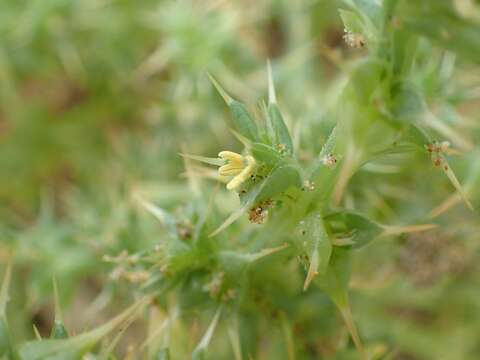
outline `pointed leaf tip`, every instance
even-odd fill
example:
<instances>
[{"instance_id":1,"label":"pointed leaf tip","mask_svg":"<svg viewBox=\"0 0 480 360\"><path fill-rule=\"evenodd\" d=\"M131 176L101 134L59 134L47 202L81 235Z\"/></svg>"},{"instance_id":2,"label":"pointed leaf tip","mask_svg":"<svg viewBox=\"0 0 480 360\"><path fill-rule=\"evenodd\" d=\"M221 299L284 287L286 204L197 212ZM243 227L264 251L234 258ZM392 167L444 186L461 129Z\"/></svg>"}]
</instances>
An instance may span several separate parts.
<instances>
[{"instance_id":1,"label":"pointed leaf tip","mask_svg":"<svg viewBox=\"0 0 480 360\"><path fill-rule=\"evenodd\" d=\"M217 157L215 158L201 156L183 153L177 153L184 158L195 160L204 163L211 165L217 166L221 166L225 164L225 161Z\"/></svg>"},{"instance_id":2,"label":"pointed leaf tip","mask_svg":"<svg viewBox=\"0 0 480 360\"><path fill-rule=\"evenodd\" d=\"M210 324L201 340L198 344L194 350L192 354L192 359L202 358L201 357L201 353L207 349L209 345L216 327L222 312L222 306L220 306L216 312Z\"/></svg>"},{"instance_id":3,"label":"pointed leaf tip","mask_svg":"<svg viewBox=\"0 0 480 360\"><path fill-rule=\"evenodd\" d=\"M268 100L269 104L276 104L276 96L273 78L271 65L270 60L267 60L267 65L268 85Z\"/></svg>"},{"instance_id":4,"label":"pointed leaf tip","mask_svg":"<svg viewBox=\"0 0 480 360\"><path fill-rule=\"evenodd\" d=\"M458 180L455 174L447 162L446 159L443 159L444 163L445 163L442 167L443 172L444 172L458 193L459 194L466 205L471 211L474 211L473 205L472 205L467 196L462 186Z\"/></svg>"},{"instance_id":5,"label":"pointed leaf tip","mask_svg":"<svg viewBox=\"0 0 480 360\"><path fill-rule=\"evenodd\" d=\"M211 82L222 97L227 104L228 105L230 105L234 100L222 87L210 73L207 73L208 76Z\"/></svg>"},{"instance_id":6,"label":"pointed leaf tip","mask_svg":"<svg viewBox=\"0 0 480 360\"><path fill-rule=\"evenodd\" d=\"M312 256L306 278L304 284L303 291L306 291L308 288L313 279L318 275L318 270L319 260L317 248L315 248L312 254Z\"/></svg>"}]
</instances>

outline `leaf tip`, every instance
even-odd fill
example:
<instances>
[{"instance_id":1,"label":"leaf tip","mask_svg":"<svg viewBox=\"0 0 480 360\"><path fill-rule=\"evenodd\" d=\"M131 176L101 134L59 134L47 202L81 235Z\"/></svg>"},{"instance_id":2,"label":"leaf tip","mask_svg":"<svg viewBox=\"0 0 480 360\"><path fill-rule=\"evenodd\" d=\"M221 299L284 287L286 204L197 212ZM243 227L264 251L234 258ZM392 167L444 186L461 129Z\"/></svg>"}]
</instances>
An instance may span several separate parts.
<instances>
[{"instance_id":1,"label":"leaf tip","mask_svg":"<svg viewBox=\"0 0 480 360\"><path fill-rule=\"evenodd\" d=\"M267 65L268 85L268 100L269 104L276 104L276 96L273 78L271 64L270 60L267 60Z\"/></svg>"},{"instance_id":2,"label":"leaf tip","mask_svg":"<svg viewBox=\"0 0 480 360\"><path fill-rule=\"evenodd\" d=\"M207 73L208 76L211 82L222 97L227 104L228 105L230 105L234 100L223 88L217 81L210 73Z\"/></svg>"}]
</instances>

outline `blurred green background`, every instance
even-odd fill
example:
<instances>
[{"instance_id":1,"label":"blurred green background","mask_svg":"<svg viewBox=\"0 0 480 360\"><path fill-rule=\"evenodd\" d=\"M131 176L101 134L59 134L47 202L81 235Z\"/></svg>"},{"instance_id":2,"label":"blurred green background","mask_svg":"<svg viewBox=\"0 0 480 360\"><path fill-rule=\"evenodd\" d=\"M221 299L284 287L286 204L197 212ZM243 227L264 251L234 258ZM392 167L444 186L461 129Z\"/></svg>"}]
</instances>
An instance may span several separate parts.
<instances>
[{"instance_id":1,"label":"blurred green background","mask_svg":"<svg viewBox=\"0 0 480 360\"><path fill-rule=\"evenodd\" d=\"M46 337L53 323L53 277L57 279L67 327L76 333L101 323L122 310L132 300L129 286L111 276L113 267L103 256L150 249L160 241L165 231L135 200L139 194L172 210L191 199L179 151L214 157L222 149L242 150L230 132L226 107L208 80L207 72L213 73L232 94L246 102L254 112L261 113L260 103L266 96L266 59L272 60L278 98L300 150L298 157L306 163L318 153L335 121L329 112L342 81L349 76L348 64L367 56L368 49L349 49L343 40L344 30L338 10L345 2L320 0L235 1L83 0L1 0L0 9L0 258L3 265L14 254L13 275L9 306L9 322L17 342L34 338L32 323ZM352 284L354 313L366 343L395 349L394 359L474 359L480 357L480 276L478 267L479 217L457 204L439 223L455 224L426 234L379 241L358 253ZM443 140L446 136L463 153L454 166L462 183L471 173L470 188L479 188L479 121L480 71L479 2L433 0L420 4L405 1L404 15L418 10L418 17L431 21L415 28L422 44L419 65L412 79L427 101L439 107L447 126L434 128ZM454 192L448 181L423 163L405 160L399 165L412 173L393 174L386 170L374 176L376 168L356 174L351 182L350 199L358 199L355 207L386 223L405 223L434 208ZM315 324L324 333L313 352L326 359L333 358L340 339L345 337L339 320L336 331L333 324ZM445 49L457 56L455 75L443 82L439 69L445 61ZM454 33L465 30L465 43L443 41L431 24L437 24ZM145 336L139 324L124 343L134 343ZM334 322L338 320L331 303L321 303ZM480 206L478 190L472 190L474 206Z\"/></svg>"}]
</instances>

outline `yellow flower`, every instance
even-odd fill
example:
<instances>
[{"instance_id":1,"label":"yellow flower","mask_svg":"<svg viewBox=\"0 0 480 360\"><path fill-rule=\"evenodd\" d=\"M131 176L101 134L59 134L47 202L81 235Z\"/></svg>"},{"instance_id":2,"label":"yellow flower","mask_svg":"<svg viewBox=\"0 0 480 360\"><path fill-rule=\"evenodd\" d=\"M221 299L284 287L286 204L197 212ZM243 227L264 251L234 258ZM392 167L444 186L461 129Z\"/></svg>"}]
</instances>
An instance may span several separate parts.
<instances>
[{"instance_id":1,"label":"yellow flower","mask_svg":"<svg viewBox=\"0 0 480 360\"><path fill-rule=\"evenodd\" d=\"M218 171L221 176L235 176L226 186L228 190L233 190L237 188L240 184L247 180L249 176L253 173L256 163L254 158L250 155L244 156L234 152L228 151L222 151L217 155L222 159L226 161L226 164L220 167Z\"/></svg>"}]
</instances>

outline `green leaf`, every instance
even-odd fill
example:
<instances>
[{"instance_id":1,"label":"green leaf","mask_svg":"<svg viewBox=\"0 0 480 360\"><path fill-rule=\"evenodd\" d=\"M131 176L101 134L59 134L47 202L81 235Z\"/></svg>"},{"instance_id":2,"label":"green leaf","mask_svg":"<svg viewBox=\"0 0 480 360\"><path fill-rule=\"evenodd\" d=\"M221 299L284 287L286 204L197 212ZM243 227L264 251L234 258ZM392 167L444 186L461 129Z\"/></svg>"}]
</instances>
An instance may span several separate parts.
<instances>
[{"instance_id":1,"label":"green leaf","mask_svg":"<svg viewBox=\"0 0 480 360\"><path fill-rule=\"evenodd\" d=\"M282 155L272 147L262 143L255 142L251 144L250 152L251 152L253 156L258 162L262 162L273 168L280 162L283 160Z\"/></svg>"},{"instance_id":2,"label":"green leaf","mask_svg":"<svg viewBox=\"0 0 480 360\"><path fill-rule=\"evenodd\" d=\"M432 141L428 134L419 126L411 122L406 129L406 130L402 136L401 141L402 142L414 145L421 150L425 150L425 146Z\"/></svg>"},{"instance_id":3,"label":"green leaf","mask_svg":"<svg viewBox=\"0 0 480 360\"><path fill-rule=\"evenodd\" d=\"M394 79L403 76L408 76L412 69L417 52L418 41L418 37L413 35L409 32L402 29L397 29L392 27L392 29L388 29L392 32L391 41L391 53L392 61L391 65L392 75Z\"/></svg>"},{"instance_id":4,"label":"green leaf","mask_svg":"<svg viewBox=\"0 0 480 360\"><path fill-rule=\"evenodd\" d=\"M341 168L338 163L334 166L326 166L323 161L324 157L334 153L338 150L341 136L339 136L340 130L338 125L336 125L328 136L327 140L323 146L317 159L316 164L310 176L310 181L314 184L316 191L317 201L321 203L327 204L329 198L335 185Z\"/></svg>"},{"instance_id":5,"label":"green leaf","mask_svg":"<svg viewBox=\"0 0 480 360\"><path fill-rule=\"evenodd\" d=\"M384 12L378 1L374 0L346 0L345 2L358 12L365 19L369 19L367 20L379 30L383 24Z\"/></svg>"},{"instance_id":6,"label":"green leaf","mask_svg":"<svg viewBox=\"0 0 480 360\"><path fill-rule=\"evenodd\" d=\"M348 302L348 284L350 279L351 269L351 255L349 250L335 246L332 251L329 264L325 273L320 275L315 279L315 283L324 291L325 291L336 305L340 308L347 306Z\"/></svg>"},{"instance_id":7,"label":"green leaf","mask_svg":"<svg viewBox=\"0 0 480 360\"><path fill-rule=\"evenodd\" d=\"M234 212L213 232L208 236L212 237L218 234L234 222L257 203L275 196L285 191L291 187L301 187L301 177L297 170L293 166L287 165L285 166L281 166L276 169L265 179L251 188L248 192L241 197L242 206Z\"/></svg>"},{"instance_id":8,"label":"green leaf","mask_svg":"<svg viewBox=\"0 0 480 360\"><path fill-rule=\"evenodd\" d=\"M327 215L324 219L334 235L343 238L349 238L353 244L353 248L359 248L366 245L382 233L382 227L377 224L366 217L358 213L346 211L342 211Z\"/></svg>"},{"instance_id":9,"label":"green leaf","mask_svg":"<svg viewBox=\"0 0 480 360\"><path fill-rule=\"evenodd\" d=\"M363 30L364 26L362 22L362 18L357 14L355 12L343 9L339 9L339 13L343 23L345 29L350 32L359 34L363 34Z\"/></svg>"},{"instance_id":10,"label":"green leaf","mask_svg":"<svg viewBox=\"0 0 480 360\"><path fill-rule=\"evenodd\" d=\"M255 204L258 195L261 191L266 182L265 180L260 183L256 185L252 188L241 198L242 206L234 212L215 230L208 237L213 237L225 229L238 219Z\"/></svg>"},{"instance_id":11,"label":"green leaf","mask_svg":"<svg viewBox=\"0 0 480 360\"><path fill-rule=\"evenodd\" d=\"M338 125L336 125L332 130L329 135L319 154L319 160L321 161L323 157L333 152L335 147L337 143ZM323 163L320 164L323 166Z\"/></svg>"},{"instance_id":12,"label":"green leaf","mask_svg":"<svg viewBox=\"0 0 480 360\"><path fill-rule=\"evenodd\" d=\"M272 143L278 147L284 147L287 154L293 154L293 145L289 131L284 121L280 111L277 105L275 90L270 62L267 62L268 82L268 97L267 120L267 131Z\"/></svg>"},{"instance_id":13,"label":"green leaf","mask_svg":"<svg viewBox=\"0 0 480 360\"><path fill-rule=\"evenodd\" d=\"M275 136L272 140L279 148L284 148L287 154L293 154L293 145L290 133L284 121L280 111L278 107L274 102L268 105L267 127L272 128Z\"/></svg>"},{"instance_id":14,"label":"green leaf","mask_svg":"<svg viewBox=\"0 0 480 360\"><path fill-rule=\"evenodd\" d=\"M244 135L244 136L253 141L255 141L259 139L257 126L244 105L238 101L234 100L229 106L232 114L235 125L240 134Z\"/></svg>"},{"instance_id":15,"label":"green leaf","mask_svg":"<svg viewBox=\"0 0 480 360\"><path fill-rule=\"evenodd\" d=\"M301 177L297 169L290 165L281 166L276 169L267 177L263 186L261 190L255 200L255 202L259 202L273 197L278 195L282 193L291 187L301 187Z\"/></svg>"},{"instance_id":16,"label":"green leaf","mask_svg":"<svg viewBox=\"0 0 480 360\"><path fill-rule=\"evenodd\" d=\"M216 166L221 166L225 164L224 160L217 157L215 158L206 157L195 155L187 154L183 153L179 153L182 157L202 162L208 164Z\"/></svg>"},{"instance_id":17,"label":"green leaf","mask_svg":"<svg viewBox=\"0 0 480 360\"><path fill-rule=\"evenodd\" d=\"M316 275L324 275L326 273L332 250L332 246L324 225L323 220L319 212L314 212L307 216L301 223L301 226L299 240L301 241L301 245L305 250L309 257L310 264L304 284L304 292Z\"/></svg>"},{"instance_id":18,"label":"green leaf","mask_svg":"<svg viewBox=\"0 0 480 360\"><path fill-rule=\"evenodd\" d=\"M340 311L351 336L362 359L367 359L358 332L354 323L348 296L348 288L351 272L351 250L338 247L334 247L332 253L329 265L325 274L317 277L315 283L324 291L325 291Z\"/></svg>"},{"instance_id":19,"label":"green leaf","mask_svg":"<svg viewBox=\"0 0 480 360\"><path fill-rule=\"evenodd\" d=\"M239 133L249 139L255 141L259 139L257 126L245 107L242 103L234 99L226 93L226 92L214 78L209 74L210 79L213 84L222 97L225 101L229 107L233 117L234 123Z\"/></svg>"}]
</instances>

